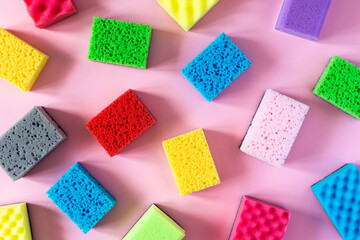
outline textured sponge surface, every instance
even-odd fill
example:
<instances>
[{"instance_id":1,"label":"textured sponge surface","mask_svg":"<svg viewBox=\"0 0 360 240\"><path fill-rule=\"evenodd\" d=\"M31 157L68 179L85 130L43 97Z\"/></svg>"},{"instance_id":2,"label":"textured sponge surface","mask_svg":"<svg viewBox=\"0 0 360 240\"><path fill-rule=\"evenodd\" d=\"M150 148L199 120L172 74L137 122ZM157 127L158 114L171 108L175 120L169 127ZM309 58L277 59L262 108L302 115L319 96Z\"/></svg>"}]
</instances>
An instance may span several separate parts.
<instances>
[{"instance_id":1,"label":"textured sponge surface","mask_svg":"<svg viewBox=\"0 0 360 240\"><path fill-rule=\"evenodd\" d=\"M32 87L46 63L49 57L45 54L36 49L17 37L10 33L4 29L0 28L0 77L7 81L13 85L24 91L29 91Z\"/></svg>"},{"instance_id":2,"label":"textured sponge surface","mask_svg":"<svg viewBox=\"0 0 360 240\"><path fill-rule=\"evenodd\" d=\"M34 21L36 27L40 28L44 28L55 23L60 21L76 13L77 10L72 0L24 0L25 4L27 5L27 9L29 14Z\"/></svg>"},{"instance_id":3,"label":"textured sponge surface","mask_svg":"<svg viewBox=\"0 0 360 240\"><path fill-rule=\"evenodd\" d=\"M270 240L282 240L286 230L290 217L290 212L287 210L264 202L245 196L244 195L241 202L233 227L229 240L235 240L254 239L258 240L263 239Z\"/></svg>"},{"instance_id":4,"label":"textured sponge surface","mask_svg":"<svg viewBox=\"0 0 360 240\"><path fill-rule=\"evenodd\" d=\"M173 173L180 195L184 195L210 187L220 183L220 180L207 143L204 133L202 129L198 129L168 140L163 142L163 146Z\"/></svg>"},{"instance_id":5,"label":"textured sponge surface","mask_svg":"<svg viewBox=\"0 0 360 240\"><path fill-rule=\"evenodd\" d=\"M32 240L32 236L30 227L30 223L28 215L27 207L26 203L19 203L10 205L0 206L0 240Z\"/></svg>"},{"instance_id":6,"label":"textured sponge surface","mask_svg":"<svg viewBox=\"0 0 360 240\"><path fill-rule=\"evenodd\" d=\"M360 68L341 58L334 55L331 59L317 83L313 91L314 94L342 110L348 114L360 120Z\"/></svg>"},{"instance_id":7,"label":"textured sponge surface","mask_svg":"<svg viewBox=\"0 0 360 240\"><path fill-rule=\"evenodd\" d=\"M152 205L138 221L126 235L122 240L179 240L183 239L185 235L185 231L173 220L162 211L155 205Z\"/></svg>"},{"instance_id":8,"label":"textured sponge surface","mask_svg":"<svg viewBox=\"0 0 360 240\"><path fill-rule=\"evenodd\" d=\"M224 32L218 37L181 71L183 74L203 96L206 100L211 101L232 82L245 70L251 65L250 61L240 50L227 36Z\"/></svg>"},{"instance_id":9,"label":"textured sponge surface","mask_svg":"<svg viewBox=\"0 0 360 240\"><path fill-rule=\"evenodd\" d=\"M359 216L360 208L360 174L356 165L352 164L347 164L312 186L311 189L334 225L341 236L345 240L351 240L360 239L360 214Z\"/></svg>"},{"instance_id":10,"label":"textured sponge surface","mask_svg":"<svg viewBox=\"0 0 360 240\"><path fill-rule=\"evenodd\" d=\"M219 0L158 0L159 3L170 16L186 31L190 30Z\"/></svg>"},{"instance_id":11,"label":"textured sponge surface","mask_svg":"<svg viewBox=\"0 0 360 240\"><path fill-rule=\"evenodd\" d=\"M147 67L147 63L151 38L152 30L151 26L141 24L94 17L94 20L92 28L92 33L90 41L88 57L90 60L120 65L145 69Z\"/></svg>"},{"instance_id":12,"label":"textured sponge surface","mask_svg":"<svg viewBox=\"0 0 360 240\"><path fill-rule=\"evenodd\" d=\"M50 199L85 233L86 233L115 205L116 201L114 197L79 163L76 163L51 187L47 193Z\"/></svg>"},{"instance_id":13,"label":"textured sponge surface","mask_svg":"<svg viewBox=\"0 0 360 240\"><path fill-rule=\"evenodd\" d=\"M86 126L92 134L104 148L110 156L113 156L138 137L149 128L156 123L156 120L145 106L136 95L133 90L130 89L122 95L87 123Z\"/></svg>"},{"instance_id":14,"label":"textured sponge surface","mask_svg":"<svg viewBox=\"0 0 360 240\"><path fill-rule=\"evenodd\" d=\"M34 167L48 154L66 139L66 134L61 128L42 107L34 107L12 127L0 137L0 167L14 180L16 180L23 176Z\"/></svg>"},{"instance_id":15,"label":"textured sponge surface","mask_svg":"<svg viewBox=\"0 0 360 240\"><path fill-rule=\"evenodd\" d=\"M240 150L254 157L267 162L277 167L281 167L288 155L298 133L308 111L309 107L306 105L270 89L266 91L245 137L241 145Z\"/></svg>"},{"instance_id":16,"label":"textured sponge surface","mask_svg":"<svg viewBox=\"0 0 360 240\"><path fill-rule=\"evenodd\" d=\"M318 39L323 25L330 5L332 0L284 0L282 7L279 14L275 29L290 34L307 39L312 40L316 40Z\"/></svg>"}]
</instances>

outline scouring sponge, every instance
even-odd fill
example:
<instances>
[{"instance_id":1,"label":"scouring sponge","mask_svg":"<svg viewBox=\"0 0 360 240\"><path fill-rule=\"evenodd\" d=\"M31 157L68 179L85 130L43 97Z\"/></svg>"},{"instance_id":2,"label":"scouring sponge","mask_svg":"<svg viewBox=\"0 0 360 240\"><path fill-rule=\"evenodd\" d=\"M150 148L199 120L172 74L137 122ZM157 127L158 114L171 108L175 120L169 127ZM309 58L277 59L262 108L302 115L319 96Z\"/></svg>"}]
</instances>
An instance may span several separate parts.
<instances>
[{"instance_id":1,"label":"scouring sponge","mask_svg":"<svg viewBox=\"0 0 360 240\"><path fill-rule=\"evenodd\" d=\"M99 220L115 205L116 200L92 175L79 163L75 163L48 191L47 193L50 199L86 234L90 229L94 227Z\"/></svg>"},{"instance_id":2,"label":"scouring sponge","mask_svg":"<svg viewBox=\"0 0 360 240\"><path fill-rule=\"evenodd\" d=\"M4 29L0 28L0 77L7 81L13 85L24 91L29 91L32 87L46 63L49 58L50 57L35 48L31 46L19 38Z\"/></svg>"},{"instance_id":3,"label":"scouring sponge","mask_svg":"<svg viewBox=\"0 0 360 240\"><path fill-rule=\"evenodd\" d=\"M126 235L122 240L179 240L183 239L185 235L185 231L172 219L162 211L155 205L153 204L144 214Z\"/></svg>"},{"instance_id":4,"label":"scouring sponge","mask_svg":"<svg viewBox=\"0 0 360 240\"><path fill-rule=\"evenodd\" d=\"M202 129L198 129L168 140L163 142L163 146L165 151L171 168L180 194L181 196L210 187L221 183L207 143L204 133Z\"/></svg>"},{"instance_id":5,"label":"scouring sponge","mask_svg":"<svg viewBox=\"0 0 360 240\"><path fill-rule=\"evenodd\" d=\"M321 98L352 116L357 119L360 119L360 68L347 61L346 60L336 56L331 58L331 59L317 83L313 90L313 94Z\"/></svg>"}]
</instances>

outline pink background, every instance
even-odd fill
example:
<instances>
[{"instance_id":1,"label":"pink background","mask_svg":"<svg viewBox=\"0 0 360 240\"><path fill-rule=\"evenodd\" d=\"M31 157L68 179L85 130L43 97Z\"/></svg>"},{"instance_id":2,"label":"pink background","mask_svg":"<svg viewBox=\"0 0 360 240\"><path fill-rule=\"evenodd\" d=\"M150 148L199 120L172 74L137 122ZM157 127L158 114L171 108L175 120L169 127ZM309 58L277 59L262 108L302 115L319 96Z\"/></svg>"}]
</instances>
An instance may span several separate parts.
<instances>
[{"instance_id":1,"label":"pink background","mask_svg":"<svg viewBox=\"0 0 360 240\"><path fill-rule=\"evenodd\" d=\"M4 81L0 80L0 134L4 132L29 110L34 105L44 105L68 134L68 139L25 177L13 183L1 170L0 175L0 205L25 201L29 203L34 240L62 240L75 239L102 240L121 239L150 204L155 203L182 225L189 240L219 240L228 238L241 196L246 194L287 208L292 214L285 240L324 239L329 240L340 239L335 229L310 190L311 185L344 164L350 162L359 163L360 122L327 103L312 95L311 91L331 56L336 55L343 57L360 66L360 22L358 16L359 0L333 0L319 41L313 42L289 36L273 30L282 0L222 0L189 32L184 32L154 0L74 0L80 13L45 30L36 29L26 11L25 4L21 1L0 0L0 26L9 30L51 57L30 93L22 92ZM310 105L310 110L284 167L279 169L248 156L238 150L238 146L246 131L263 94L266 88L271 88ZM86 236L46 197L46 191L78 160L118 199L117 205ZM150 52L148 71L87 61L87 54L93 16L103 17L149 24L154 28ZM130 87L134 89L159 122L115 157L110 158L83 126L87 121ZM182 75L180 70L221 33L225 32L253 62L252 66L212 102L208 103ZM161 141L198 128L204 128L209 145L222 182L218 186L183 197L179 195L162 146Z\"/></svg>"}]
</instances>

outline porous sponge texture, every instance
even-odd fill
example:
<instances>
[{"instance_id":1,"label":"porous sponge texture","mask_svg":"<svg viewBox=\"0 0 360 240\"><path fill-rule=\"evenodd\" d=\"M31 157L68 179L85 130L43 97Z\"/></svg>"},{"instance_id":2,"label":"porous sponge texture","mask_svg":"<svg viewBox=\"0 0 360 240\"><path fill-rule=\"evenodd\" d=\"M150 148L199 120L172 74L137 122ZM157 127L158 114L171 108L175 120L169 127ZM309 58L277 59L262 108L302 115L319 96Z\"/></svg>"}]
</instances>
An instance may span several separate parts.
<instances>
[{"instance_id":1,"label":"porous sponge texture","mask_svg":"<svg viewBox=\"0 0 360 240\"><path fill-rule=\"evenodd\" d=\"M64 141L67 137L65 133L62 129L48 113L43 107L37 106L33 108L22 118L0 137L0 166L9 176L12 180L16 180L22 177L34 167L53 150Z\"/></svg>"},{"instance_id":2,"label":"porous sponge texture","mask_svg":"<svg viewBox=\"0 0 360 240\"><path fill-rule=\"evenodd\" d=\"M160 209L155 205L153 204L144 214L126 235L123 239L124 240L182 240L185 236L185 231L173 220Z\"/></svg>"},{"instance_id":3,"label":"porous sponge texture","mask_svg":"<svg viewBox=\"0 0 360 240\"><path fill-rule=\"evenodd\" d=\"M356 165L352 164L347 164L312 186L311 188L316 197L341 236L345 240L351 240L360 239L360 214L359 216L360 208L360 174Z\"/></svg>"},{"instance_id":4,"label":"porous sponge texture","mask_svg":"<svg viewBox=\"0 0 360 240\"><path fill-rule=\"evenodd\" d=\"M94 227L99 220L115 205L116 200L92 175L79 163L75 163L47 192L49 198L86 234L90 229Z\"/></svg>"},{"instance_id":5,"label":"porous sponge texture","mask_svg":"<svg viewBox=\"0 0 360 240\"><path fill-rule=\"evenodd\" d=\"M179 192L181 196L210 187L221 183L207 143L204 133L202 129L198 129L168 140L163 142L163 146L165 151L177 185Z\"/></svg>"},{"instance_id":6,"label":"porous sponge texture","mask_svg":"<svg viewBox=\"0 0 360 240\"><path fill-rule=\"evenodd\" d=\"M270 89L268 89L265 93L256 113L240 147L240 150L254 157L264 161L277 167L281 167L284 163L289 153L307 113L309 108L308 106L295 100Z\"/></svg>"},{"instance_id":7,"label":"porous sponge texture","mask_svg":"<svg viewBox=\"0 0 360 240\"><path fill-rule=\"evenodd\" d=\"M331 59L314 88L312 93L321 98L357 119L360 119L360 68L347 61L346 60L336 56L331 58Z\"/></svg>"},{"instance_id":8,"label":"porous sponge texture","mask_svg":"<svg viewBox=\"0 0 360 240\"><path fill-rule=\"evenodd\" d=\"M319 37L329 8L332 0L284 0L283 4L278 17L275 27L275 29L292 35L310 40L317 40Z\"/></svg>"},{"instance_id":9,"label":"porous sponge texture","mask_svg":"<svg viewBox=\"0 0 360 240\"><path fill-rule=\"evenodd\" d=\"M38 50L4 29L0 28L0 77L7 81L13 85L24 91L29 91L32 87L46 63L49 58L50 57Z\"/></svg>"},{"instance_id":10,"label":"porous sponge texture","mask_svg":"<svg viewBox=\"0 0 360 240\"><path fill-rule=\"evenodd\" d=\"M167 13L186 31L190 30L219 0L158 0L158 2Z\"/></svg>"},{"instance_id":11,"label":"porous sponge texture","mask_svg":"<svg viewBox=\"0 0 360 240\"><path fill-rule=\"evenodd\" d=\"M131 142L156 123L156 120L146 107L135 94L133 90L130 89L117 99L88 122L86 126L91 133L104 148L110 156L114 156Z\"/></svg>"},{"instance_id":12,"label":"porous sponge texture","mask_svg":"<svg viewBox=\"0 0 360 240\"><path fill-rule=\"evenodd\" d=\"M229 240L234 240L255 239L259 240L261 239L282 240L287 228L288 223L290 218L290 212L287 210L264 202L250 197L244 196L241 202L231 233Z\"/></svg>"},{"instance_id":13,"label":"porous sponge texture","mask_svg":"<svg viewBox=\"0 0 360 240\"><path fill-rule=\"evenodd\" d=\"M36 27L41 28L45 28L64 19L77 13L77 10L72 0L23 0L27 6L27 10L29 14L34 21Z\"/></svg>"},{"instance_id":14,"label":"porous sponge texture","mask_svg":"<svg viewBox=\"0 0 360 240\"><path fill-rule=\"evenodd\" d=\"M148 58L152 32L152 26L141 24L94 17L88 55L90 60L138 68L146 69Z\"/></svg>"},{"instance_id":15,"label":"porous sponge texture","mask_svg":"<svg viewBox=\"0 0 360 240\"><path fill-rule=\"evenodd\" d=\"M190 82L202 95L207 101L211 101L231 83L244 71L251 65L250 61L228 37L225 33L222 33L206 48L182 70L182 73Z\"/></svg>"},{"instance_id":16,"label":"porous sponge texture","mask_svg":"<svg viewBox=\"0 0 360 240\"><path fill-rule=\"evenodd\" d=\"M32 236L28 214L27 206L26 203L19 203L10 205L0 206L0 240L32 240Z\"/></svg>"}]
</instances>

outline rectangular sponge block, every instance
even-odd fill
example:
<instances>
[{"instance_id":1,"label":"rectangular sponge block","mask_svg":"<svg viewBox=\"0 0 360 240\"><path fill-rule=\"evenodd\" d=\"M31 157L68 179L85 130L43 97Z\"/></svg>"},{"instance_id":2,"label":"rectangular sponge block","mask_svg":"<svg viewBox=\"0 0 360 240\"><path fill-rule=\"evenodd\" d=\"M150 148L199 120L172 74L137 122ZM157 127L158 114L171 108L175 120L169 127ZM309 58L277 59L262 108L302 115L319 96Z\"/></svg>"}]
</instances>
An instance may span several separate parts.
<instances>
[{"instance_id":1,"label":"rectangular sponge block","mask_svg":"<svg viewBox=\"0 0 360 240\"><path fill-rule=\"evenodd\" d=\"M311 188L316 197L341 236L345 240L360 239L360 214L359 216L360 208L360 174L356 165L352 164L347 164L322 180L313 185Z\"/></svg>"},{"instance_id":2,"label":"rectangular sponge block","mask_svg":"<svg viewBox=\"0 0 360 240\"><path fill-rule=\"evenodd\" d=\"M79 163L75 163L47 192L49 198L86 234L90 229L94 227L99 220L115 205L116 200L92 175Z\"/></svg>"},{"instance_id":3,"label":"rectangular sponge block","mask_svg":"<svg viewBox=\"0 0 360 240\"><path fill-rule=\"evenodd\" d=\"M32 240L32 236L29 217L26 203L18 203L16 204L0 206L0 240Z\"/></svg>"},{"instance_id":4,"label":"rectangular sponge block","mask_svg":"<svg viewBox=\"0 0 360 240\"><path fill-rule=\"evenodd\" d=\"M313 94L321 98L352 116L357 119L360 119L360 68L341 58L334 55L331 59L317 83L313 90Z\"/></svg>"},{"instance_id":5,"label":"rectangular sponge block","mask_svg":"<svg viewBox=\"0 0 360 240\"><path fill-rule=\"evenodd\" d=\"M202 129L198 129L168 140L163 142L163 146L165 151L171 168L180 194L181 196L210 187L221 183L207 143L204 133Z\"/></svg>"},{"instance_id":6,"label":"rectangular sponge block","mask_svg":"<svg viewBox=\"0 0 360 240\"><path fill-rule=\"evenodd\" d=\"M228 37L225 33L222 33L206 48L182 70L182 73L190 82L202 95L207 101L211 101L230 84L244 71L251 65L250 61Z\"/></svg>"},{"instance_id":7,"label":"rectangular sponge block","mask_svg":"<svg viewBox=\"0 0 360 240\"><path fill-rule=\"evenodd\" d=\"M104 148L110 156L114 156L131 142L156 123L156 120L145 106L136 95L133 90L130 89L117 99L93 118L85 125L91 133Z\"/></svg>"},{"instance_id":8,"label":"rectangular sponge block","mask_svg":"<svg viewBox=\"0 0 360 240\"><path fill-rule=\"evenodd\" d=\"M287 210L250 197L244 196L241 202L231 233L229 240L257 239L266 239L281 240L285 234L290 217L290 212Z\"/></svg>"},{"instance_id":9,"label":"rectangular sponge block","mask_svg":"<svg viewBox=\"0 0 360 240\"><path fill-rule=\"evenodd\" d=\"M275 29L292 35L314 41L318 39L324 23L329 7L331 3L331 0L284 0L283 4L280 11L276 24Z\"/></svg>"},{"instance_id":10,"label":"rectangular sponge block","mask_svg":"<svg viewBox=\"0 0 360 240\"><path fill-rule=\"evenodd\" d=\"M49 58L47 55L38 50L4 29L0 28L0 77L7 81L13 85L24 91L29 91L32 87L46 63Z\"/></svg>"},{"instance_id":11,"label":"rectangular sponge block","mask_svg":"<svg viewBox=\"0 0 360 240\"><path fill-rule=\"evenodd\" d=\"M219 0L158 0L158 2L167 13L186 31L190 30Z\"/></svg>"},{"instance_id":12,"label":"rectangular sponge block","mask_svg":"<svg viewBox=\"0 0 360 240\"><path fill-rule=\"evenodd\" d=\"M126 235L122 240L160 240L164 239L169 240L182 240L185 236L185 231L173 220L155 205L153 204L144 214Z\"/></svg>"},{"instance_id":13,"label":"rectangular sponge block","mask_svg":"<svg viewBox=\"0 0 360 240\"><path fill-rule=\"evenodd\" d=\"M146 69L152 32L152 26L141 24L94 17L88 55L90 60L138 68Z\"/></svg>"},{"instance_id":14,"label":"rectangular sponge block","mask_svg":"<svg viewBox=\"0 0 360 240\"><path fill-rule=\"evenodd\" d=\"M284 163L294 142L307 113L309 108L308 106L304 104L279 93L268 88L261 102L243 141L240 147L240 150L254 157L269 163L277 167L281 167Z\"/></svg>"},{"instance_id":15,"label":"rectangular sponge block","mask_svg":"<svg viewBox=\"0 0 360 240\"><path fill-rule=\"evenodd\" d=\"M66 134L61 128L47 112L43 107L38 106L33 108L23 117L0 137L0 166L14 181L22 177L34 167L45 157L61 143L67 138Z\"/></svg>"}]
</instances>

